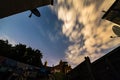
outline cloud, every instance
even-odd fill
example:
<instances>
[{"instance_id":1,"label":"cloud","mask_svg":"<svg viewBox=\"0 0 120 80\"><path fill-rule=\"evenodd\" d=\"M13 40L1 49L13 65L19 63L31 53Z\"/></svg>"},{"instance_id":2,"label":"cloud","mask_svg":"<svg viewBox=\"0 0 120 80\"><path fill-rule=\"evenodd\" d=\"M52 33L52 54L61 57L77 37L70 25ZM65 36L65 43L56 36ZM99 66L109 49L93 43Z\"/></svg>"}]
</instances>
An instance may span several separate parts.
<instances>
[{"instance_id":1,"label":"cloud","mask_svg":"<svg viewBox=\"0 0 120 80\"><path fill-rule=\"evenodd\" d=\"M48 32L48 36L51 41L54 42L59 39L59 35L57 34L53 34L50 32Z\"/></svg>"},{"instance_id":2,"label":"cloud","mask_svg":"<svg viewBox=\"0 0 120 80\"><path fill-rule=\"evenodd\" d=\"M8 42L14 46L18 43L17 42L6 35L2 35L1 37L0 35L0 39L4 40L8 40Z\"/></svg>"},{"instance_id":3,"label":"cloud","mask_svg":"<svg viewBox=\"0 0 120 80\"><path fill-rule=\"evenodd\" d=\"M64 23L62 27L62 31L63 35L69 38L69 42L73 43L69 45L65 52L66 56L65 56L67 61L74 65L76 65L83 61L85 56L89 56L91 60L92 61L93 61L98 58L105 54L106 51L108 51L113 48L119 45L120 44L119 39L120 41L119 37L118 39L111 39L110 36L113 35L114 35L111 28L114 24L106 20L102 20L101 17L105 14L101 11L104 10L108 10L110 6L111 6L114 1L115 0L108 1L110 0L58 0L56 3L55 10L57 14L59 19L63 21Z\"/></svg>"}]
</instances>

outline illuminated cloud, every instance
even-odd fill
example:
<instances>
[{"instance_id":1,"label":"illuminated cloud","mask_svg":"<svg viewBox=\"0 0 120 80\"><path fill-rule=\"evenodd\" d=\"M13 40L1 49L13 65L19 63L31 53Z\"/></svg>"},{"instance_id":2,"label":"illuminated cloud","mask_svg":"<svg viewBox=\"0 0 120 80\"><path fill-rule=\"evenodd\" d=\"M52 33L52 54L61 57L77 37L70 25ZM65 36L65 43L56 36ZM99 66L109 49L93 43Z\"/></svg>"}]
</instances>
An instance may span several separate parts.
<instances>
[{"instance_id":1,"label":"illuminated cloud","mask_svg":"<svg viewBox=\"0 0 120 80\"><path fill-rule=\"evenodd\" d=\"M111 6L114 1L114 0L78 0L59 0L56 2L56 6L54 10L55 10L58 15L58 18L64 22L63 26L62 27L62 31L63 35L64 35L69 38L69 42L73 43L72 44L68 46L68 47L65 52L66 56L65 56L67 61L74 65L78 64L83 61L85 56L89 56L92 62L93 61L100 57L110 50L110 49L114 48L119 45L120 42L119 41L120 39L119 38L115 39L111 39L110 36L113 35L114 35L111 28L114 24L106 20L102 20L101 17L105 14L101 11L104 10L106 10Z\"/></svg>"}]
</instances>

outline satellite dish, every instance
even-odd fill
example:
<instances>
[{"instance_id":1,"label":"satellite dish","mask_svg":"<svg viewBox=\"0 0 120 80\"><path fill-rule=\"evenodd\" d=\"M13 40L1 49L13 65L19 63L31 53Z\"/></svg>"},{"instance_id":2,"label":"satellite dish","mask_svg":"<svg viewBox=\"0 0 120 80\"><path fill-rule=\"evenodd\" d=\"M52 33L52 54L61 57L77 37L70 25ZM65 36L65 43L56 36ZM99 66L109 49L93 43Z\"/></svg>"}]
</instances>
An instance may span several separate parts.
<instances>
[{"instance_id":1,"label":"satellite dish","mask_svg":"<svg viewBox=\"0 0 120 80\"><path fill-rule=\"evenodd\" d=\"M120 37L120 27L116 25L115 24L112 28L113 32L119 37Z\"/></svg>"},{"instance_id":2,"label":"satellite dish","mask_svg":"<svg viewBox=\"0 0 120 80\"><path fill-rule=\"evenodd\" d=\"M116 25L115 24L112 28L112 29L116 36L113 37L112 35L111 38L120 37L120 27Z\"/></svg>"},{"instance_id":3,"label":"satellite dish","mask_svg":"<svg viewBox=\"0 0 120 80\"><path fill-rule=\"evenodd\" d=\"M35 8L31 10L30 9L31 13L29 16L30 18L32 15L33 14L38 17L42 16L41 15L37 8Z\"/></svg>"}]
</instances>

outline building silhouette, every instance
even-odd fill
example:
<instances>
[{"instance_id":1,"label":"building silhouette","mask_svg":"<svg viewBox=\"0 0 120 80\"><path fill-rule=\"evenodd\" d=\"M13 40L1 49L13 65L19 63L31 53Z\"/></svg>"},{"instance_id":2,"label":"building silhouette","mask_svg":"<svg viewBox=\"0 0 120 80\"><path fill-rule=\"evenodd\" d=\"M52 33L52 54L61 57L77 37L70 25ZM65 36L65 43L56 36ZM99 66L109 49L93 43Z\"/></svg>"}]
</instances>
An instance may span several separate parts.
<instances>
[{"instance_id":1,"label":"building silhouette","mask_svg":"<svg viewBox=\"0 0 120 80\"><path fill-rule=\"evenodd\" d=\"M65 74L69 72L69 71L73 69L70 67L72 66L68 65L68 62L60 60L59 64L58 64L54 66L48 66L47 63L49 62L45 61L44 64L44 68L45 66L46 70L50 71L50 73L61 73Z\"/></svg>"},{"instance_id":2,"label":"building silhouette","mask_svg":"<svg viewBox=\"0 0 120 80\"><path fill-rule=\"evenodd\" d=\"M60 72L66 74L67 73L72 69L70 65L68 65L68 62L60 60L59 64L55 66L52 67L52 72L57 73L55 72Z\"/></svg>"},{"instance_id":3,"label":"building silhouette","mask_svg":"<svg viewBox=\"0 0 120 80\"><path fill-rule=\"evenodd\" d=\"M66 80L120 80L120 75L119 77L120 73L120 46L118 47L105 55L97 60L91 63L89 57L86 57L84 61L77 66L68 73L67 74L66 78L68 79Z\"/></svg>"},{"instance_id":4,"label":"building silhouette","mask_svg":"<svg viewBox=\"0 0 120 80\"><path fill-rule=\"evenodd\" d=\"M115 1L112 5L108 10L109 11L104 11L105 13L102 18L103 19L105 19L117 24L120 25L120 0L115 0Z\"/></svg>"}]
</instances>

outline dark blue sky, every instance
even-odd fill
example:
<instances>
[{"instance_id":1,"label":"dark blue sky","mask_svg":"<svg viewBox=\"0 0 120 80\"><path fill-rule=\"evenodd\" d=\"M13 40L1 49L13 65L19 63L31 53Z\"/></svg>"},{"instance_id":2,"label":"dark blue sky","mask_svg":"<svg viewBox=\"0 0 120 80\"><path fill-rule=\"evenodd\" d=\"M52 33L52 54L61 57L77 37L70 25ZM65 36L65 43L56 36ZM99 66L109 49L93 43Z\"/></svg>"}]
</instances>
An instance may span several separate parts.
<instances>
[{"instance_id":1,"label":"dark blue sky","mask_svg":"<svg viewBox=\"0 0 120 80\"><path fill-rule=\"evenodd\" d=\"M44 7L38 8L41 13L41 17L37 17L33 15L31 18L28 17L30 13L30 11L28 11L14 15L1 19L0 20L0 36L5 38L5 37L9 39L7 40L11 39L16 43L20 43L28 45L26 46L31 46L32 48L36 48L40 50L43 54L43 61L46 60L48 60L48 62L51 66L53 63L57 63L60 59L64 59L65 54L64 54L66 47L67 49L68 43L66 42L67 40L67 38L62 35L61 30L63 22L59 20L55 13L49 8L51 7L46 6Z\"/></svg>"},{"instance_id":2,"label":"dark blue sky","mask_svg":"<svg viewBox=\"0 0 120 80\"><path fill-rule=\"evenodd\" d=\"M0 39L8 39L12 44L19 43L26 44L27 46L31 46L32 48L36 48L40 50L43 54L43 62L48 59L48 64L51 65L56 64L58 63L60 59L66 60L73 66L75 66L83 61L85 56L89 56L91 61L93 61L104 55L112 49L120 45L120 38L116 38L112 39L109 37L115 35L112 30L112 26L115 25L115 24L106 20L103 20L102 17L104 15L103 10L107 11L112 4L113 4L114 0L86 0L57 0L53 6L46 6L38 8L41 13L41 17L37 17L33 15L30 19L28 16L30 15L30 11L28 11L11 16L4 18L0 19Z\"/></svg>"}]
</instances>

